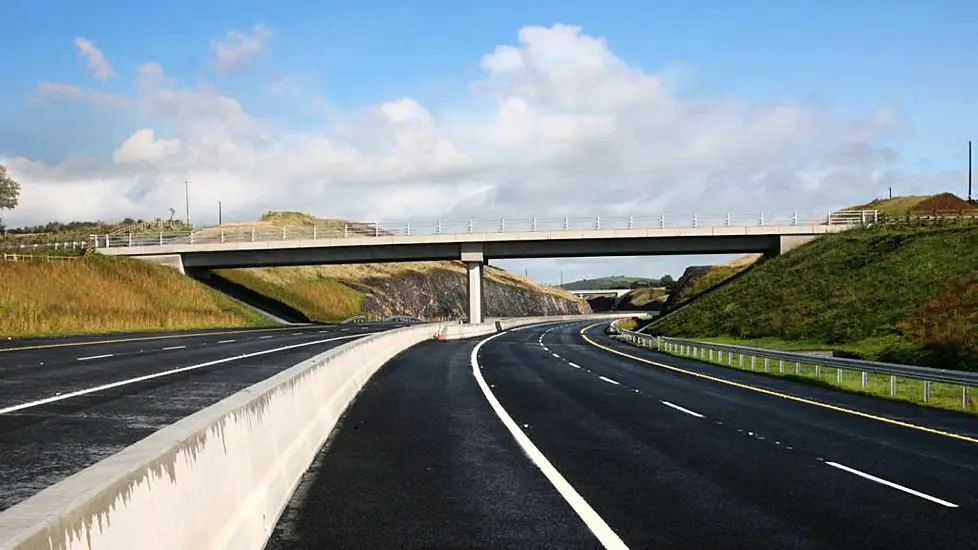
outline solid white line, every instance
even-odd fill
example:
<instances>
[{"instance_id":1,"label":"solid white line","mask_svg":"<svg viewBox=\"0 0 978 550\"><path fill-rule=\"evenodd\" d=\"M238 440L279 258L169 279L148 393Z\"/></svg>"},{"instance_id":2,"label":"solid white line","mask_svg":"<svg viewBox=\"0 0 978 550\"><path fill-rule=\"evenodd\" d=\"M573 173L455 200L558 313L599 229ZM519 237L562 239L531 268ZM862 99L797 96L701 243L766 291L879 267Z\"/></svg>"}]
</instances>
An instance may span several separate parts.
<instances>
[{"instance_id":1,"label":"solid white line","mask_svg":"<svg viewBox=\"0 0 978 550\"><path fill-rule=\"evenodd\" d=\"M230 340L223 340L216 343L221 344L232 343L236 341L237 340L232 339Z\"/></svg>"},{"instance_id":2,"label":"solid white line","mask_svg":"<svg viewBox=\"0 0 978 550\"><path fill-rule=\"evenodd\" d=\"M0 414L4 414L92 393L126 385L210 366L247 358L269 354L338 340L362 337L359 335L352 335L291 345L207 362L169 370L115 382L72 392L0 409Z\"/></svg>"},{"instance_id":3,"label":"solid white line","mask_svg":"<svg viewBox=\"0 0 978 550\"><path fill-rule=\"evenodd\" d=\"M584 522L605 548L628 549L623 541L557 470L525 434L502 406L488 386L480 371L477 358L479 351L484 344L496 337L507 333L501 332L480 341L471 352L471 365L474 377L494 411L524 451Z\"/></svg>"},{"instance_id":4,"label":"solid white line","mask_svg":"<svg viewBox=\"0 0 978 550\"><path fill-rule=\"evenodd\" d=\"M620 385L620 383L612 379L603 376L599 376L600 379L606 382L616 385Z\"/></svg>"},{"instance_id":5,"label":"solid white line","mask_svg":"<svg viewBox=\"0 0 978 550\"><path fill-rule=\"evenodd\" d=\"M877 477L846 466L835 462L827 461L824 463L829 465L856 475L919 497L928 500L946 507L956 508L959 506L949 502L926 494L906 487Z\"/></svg>"},{"instance_id":6,"label":"solid white line","mask_svg":"<svg viewBox=\"0 0 978 550\"><path fill-rule=\"evenodd\" d=\"M180 349L184 349L188 346L184 345L179 345L181 346L175 346L165 347L161 349L164 351L175 350Z\"/></svg>"},{"instance_id":7,"label":"solid white line","mask_svg":"<svg viewBox=\"0 0 978 550\"><path fill-rule=\"evenodd\" d=\"M86 357L82 357L76 358L76 360L81 361L83 361L111 357L115 354L105 354L101 355L91 356Z\"/></svg>"},{"instance_id":8,"label":"solid white line","mask_svg":"<svg viewBox=\"0 0 978 550\"><path fill-rule=\"evenodd\" d=\"M571 362L567 363L572 367L580 369L581 367L575 363Z\"/></svg>"},{"instance_id":9,"label":"solid white line","mask_svg":"<svg viewBox=\"0 0 978 550\"><path fill-rule=\"evenodd\" d=\"M662 404L690 415L696 417L700 418L704 418L703 415L682 407L666 401L660 401Z\"/></svg>"}]
</instances>

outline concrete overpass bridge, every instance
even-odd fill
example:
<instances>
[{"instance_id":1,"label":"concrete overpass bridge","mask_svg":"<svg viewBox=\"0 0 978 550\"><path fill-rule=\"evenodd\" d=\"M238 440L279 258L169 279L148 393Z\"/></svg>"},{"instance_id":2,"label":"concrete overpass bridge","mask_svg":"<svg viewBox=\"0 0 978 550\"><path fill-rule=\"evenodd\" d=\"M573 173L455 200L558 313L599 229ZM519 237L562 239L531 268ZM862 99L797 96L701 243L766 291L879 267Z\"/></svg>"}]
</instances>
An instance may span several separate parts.
<instances>
[{"instance_id":1,"label":"concrete overpass bridge","mask_svg":"<svg viewBox=\"0 0 978 550\"><path fill-rule=\"evenodd\" d=\"M849 211L832 213L810 213L631 216L615 218L540 218L384 223L339 222L321 226L271 227L207 227L190 231L161 231L153 233L121 233L91 236L99 253L133 257L163 263L184 272L188 268L205 269L415 261L460 260L466 264L468 275L469 322L476 323L483 321L483 266L493 259L761 253L778 255L825 234L877 222L878 211Z\"/></svg>"},{"instance_id":2,"label":"concrete overpass bridge","mask_svg":"<svg viewBox=\"0 0 978 550\"><path fill-rule=\"evenodd\" d=\"M618 298L633 290L629 288L624 289L592 289L576 290L564 289L570 293L581 298L606 297Z\"/></svg>"}]
</instances>

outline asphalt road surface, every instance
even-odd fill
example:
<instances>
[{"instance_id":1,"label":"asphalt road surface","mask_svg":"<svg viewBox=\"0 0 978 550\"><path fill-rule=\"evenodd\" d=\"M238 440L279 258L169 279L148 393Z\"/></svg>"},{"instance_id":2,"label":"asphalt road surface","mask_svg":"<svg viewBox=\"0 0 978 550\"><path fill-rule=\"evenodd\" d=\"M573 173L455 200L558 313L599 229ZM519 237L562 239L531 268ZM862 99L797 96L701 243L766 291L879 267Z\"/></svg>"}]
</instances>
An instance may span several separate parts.
<instances>
[{"instance_id":1,"label":"asphalt road surface","mask_svg":"<svg viewBox=\"0 0 978 550\"><path fill-rule=\"evenodd\" d=\"M119 451L163 427L315 355L369 333L396 325L308 325L269 329L234 329L186 333L85 336L61 339L11 340L0 346L0 510L4 510L48 486Z\"/></svg>"},{"instance_id":2,"label":"asphalt road surface","mask_svg":"<svg viewBox=\"0 0 978 550\"><path fill-rule=\"evenodd\" d=\"M620 355L587 342L580 334L581 324L525 328L498 335L479 346L475 370L471 356L480 340L425 342L397 356L369 381L305 476L281 518L266 548L725 548L970 548L978 544L978 422L974 417L834 391L669 357L615 342L594 328L587 334L596 344L687 371L679 372Z\"/></svg>"}]
</instances>

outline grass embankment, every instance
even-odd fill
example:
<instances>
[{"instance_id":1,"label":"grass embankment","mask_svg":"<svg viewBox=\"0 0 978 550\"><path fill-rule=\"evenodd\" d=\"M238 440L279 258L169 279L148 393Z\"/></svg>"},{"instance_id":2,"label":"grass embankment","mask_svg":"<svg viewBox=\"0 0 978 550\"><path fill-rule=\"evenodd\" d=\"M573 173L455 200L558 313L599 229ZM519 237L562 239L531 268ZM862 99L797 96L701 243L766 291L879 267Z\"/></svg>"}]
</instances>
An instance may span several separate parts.
<instances>
[{"instance_id":1,"label":"grass embankment","mask_svg":"<svg viewBox=\"0 0 978 550\"><path fill-rule=\"evenodd\" d=\"M264 317L220 294L166 267L131 259L93 255L82 258L58 261L0 262L0 335L8 337L37 336L147 330L170 330L218 327L262 326L273 324Z\"/></svg>"},{"instance_id":2,"label":"grass embankment","mask_svg":"<svg viewBox=\"0 0 978 550\"><path fill-rule=\"evenodd\" d=\"M756 267L751 273L708 295L687 308L648 327L651 334L718 340L762 347L835 350L853 353L862 358L944 368L978 370L978 227L937 228L882 226L829 235Z\"/></svg>"}]
</instances>

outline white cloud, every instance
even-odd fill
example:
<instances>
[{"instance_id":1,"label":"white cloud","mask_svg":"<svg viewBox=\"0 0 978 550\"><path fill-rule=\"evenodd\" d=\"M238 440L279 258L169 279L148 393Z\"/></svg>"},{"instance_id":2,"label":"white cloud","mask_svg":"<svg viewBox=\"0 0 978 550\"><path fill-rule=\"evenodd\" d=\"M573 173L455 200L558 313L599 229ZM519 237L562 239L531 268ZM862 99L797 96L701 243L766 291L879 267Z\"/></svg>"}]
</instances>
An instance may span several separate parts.
<instances>
[{"instance_id":1,"label":"white cloud","mask_svg":"<svg viewBox=\"0 0 978 550\"><path fill-rule=\"evenodd\" d=\"M166 217L171 206L181 210L184 179L192 182L192 211L223 200L226 218L250 219L269 209L299 209L325 216L378 220L636 214L818 210L871 200L901 176L891 168L897 153L876 143L902 129L900 115L884 108L853 117L801 102L755 102L746 100L687 98L664 84L664 78L629 64L615 56L603 39L584 35L578 27L521 28L517 45L501 45L480 60L486 76L468 88L469 95L447 108L433 110L410 97L396 98L360 112L339 112L319 95L320 110L329 110L329 122L312 130L254 116L238 101L210 85L183 86L166 77L161 66L151 63L139 68L133 101L160 126L147 128L144 120L115 152L111 165L73 170L20 158L7 160L11 173L23 183L21 206L7 217L12 224L79 218ZM242 65L263 49L271 31L258 25L250 35L232 33L214 45L215 65L223 71ZM44 85L42 96L85 97L89 93L71 85ZM214 215L192 216L199 222L216 222Z\"/></svg>"},{"instance_id":2,"label":"white cloud","mask_svg":"<svg viewBox=\"0 0 978 550\"><path fill-rule=\"evenodd\" d=\"M212 42L213 62L217 70L222 73L226 73L238 68L246 66L259 54L266 48L272 32L267 26L258 24L254 26L250 34L237 31L229 31L222 40L216 40Z\"/></svg>"},{"instance_id":3,"label":"white cloud","mask_svg":"<svg viewBox=\"0 0 978 550\"><path fill-rule=\"evenodd\" d=\"M38 84L37 89L37 98L43 101L59 99L65 98L77 100L86 101L99 106L108 107L125 107L129 102L127 98L121 96L90 89L84 89L78 86L71 84L45 81Z\"/></svg>"},{"instance_id":4,"label":"white cloud","mask_svg":"<svg viewBox=\"0 0 978 550\"><path fill-rule=\"evenodd\" d=\"M86 57L88 67L90 68L97 79L104 81L115 76L115 72L101 50L95 46L95 42L83 37L77 37L74 42L80 53Z\"/></svg>"}]
</instances>

